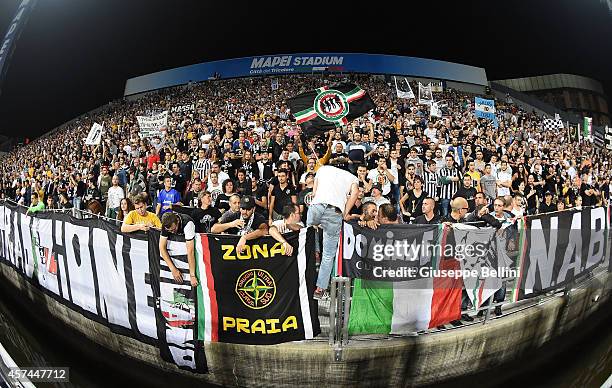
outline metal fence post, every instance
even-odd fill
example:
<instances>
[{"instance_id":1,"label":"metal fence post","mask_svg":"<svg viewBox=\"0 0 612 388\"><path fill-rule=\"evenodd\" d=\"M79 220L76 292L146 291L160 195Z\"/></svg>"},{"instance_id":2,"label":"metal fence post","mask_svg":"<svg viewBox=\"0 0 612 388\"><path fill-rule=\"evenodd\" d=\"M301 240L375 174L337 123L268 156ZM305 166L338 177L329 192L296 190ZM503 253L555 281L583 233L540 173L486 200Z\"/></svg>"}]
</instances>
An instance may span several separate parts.
<instances>
[{"instance_id":1,"label":"metal fence post","mask_svg":"<svg viewBox=\"0 0 612 388\"><path fill-rule=\"evenodd\" d=\"M350 301L351 303L350 294L350 278L346 277L343 277L339 279L342 285L342 303L343 311L342 315L341 338L341 345L348 345L348 326L350 311Z\"/></svg>"},{"instance_id":2,"label":"metal fence post","mask_svg":"<svg viewBox=\"0 0 612 388\"><path fill-rule=\"evenodd\" d=\"M344 277L334 277L331 282L330 293L330 306L329 311L330 317L329 344L334 348L333 357L334 361L341 361L342 357L342 347L348 343L348 322L350 310L350 278Z\"/></svg>"},{"instance_id":3,"label":"metal fence post","mask_svg":"<svg viewBox=\"0 0 612 388\"><path fill-rule=\"evenodd\" d=\"M329 318L329 345L332 346L334 345L336 337L336 306L335 308L337 297L336 299L337 289L337 278L333 277L330 284L330 295Z\"/></svg>"}]
</instances>

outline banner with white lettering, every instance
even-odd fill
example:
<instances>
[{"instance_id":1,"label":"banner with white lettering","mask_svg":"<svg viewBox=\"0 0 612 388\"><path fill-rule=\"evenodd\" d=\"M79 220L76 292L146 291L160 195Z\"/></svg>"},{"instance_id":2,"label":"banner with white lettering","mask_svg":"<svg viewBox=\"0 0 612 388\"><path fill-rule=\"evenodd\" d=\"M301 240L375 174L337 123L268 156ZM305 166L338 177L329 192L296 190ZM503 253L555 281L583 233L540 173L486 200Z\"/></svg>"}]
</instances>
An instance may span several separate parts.
<instances>
[{"instance_id":1,"label":"banner with white lettering","mask_svg":"<svg viewBox=\"0 0 612 388\"><path fill-rule=\"evenodd\" d=\"M103 129L102 125L98 124L99 123L94 123L91 128L85 142L86 145L99 145L101 141Z\"/></svg>"},{"instance_id":2,"label":"banner with white lettering","mask_svg":"<svg viewBox=\"0 0 612 388\"><path fill-rule=\"evenodd\" d=\"M186 103L188 104L183 104L174 106L170 109L170 113L178 113L191 112L195 111L195 103Z\"/></svg>"},{"instance_id":3,"label":"banner with white lettering","mask_svg":"<svg viewBox=\"0 0 612 388\"><path fill-rule=\"evenodd\" d=\"M286 255L284 247L270 236L248 242L243 253L237 251L236 247L240 236L199 234L196 244L196 260L200 281L198 300L204 313L198 316L200 340L252 344L271 344L312 338L320 333L316 300L312 299L316 275L314 257L314 230L304 228L299 233L294 232L284 236L294 249L292 255Z\"/></svg>"},{"instance_id":4,"label":"banner with white lettering","mask_svg":"<svg viewBox=\"0 0 612 388\"><path fill-rule=\"evenodd\" d=\"M163 112L149 116L136 116L140 130L140 135L142 138L155 137L163 136L163 132L159 129L167 125L168 111L163 111Z\"/></svg>"},{"instance_id":5,"label":"banner with white lettering","mask_svg":"<svg viewBox=\"0 0 612 388\"><path fill-rule=\"evenodd\" d=\"M164 360L177 364L180 368L204 374L207 369L202 343L197 340L197 326L182 318L182 312L192 315L195 304L182 285L166 282L163 270L160 274L159 249L157 245L149 243L149 239L159 238L159 231L149 231L148 236L143 232L123 234L117 225L100 219L77 219L69 215L55 212L38 212L35 217L27 216L24 208L6 204L0 205L0 263L11 266L29 281L59 302L90 319L107 326L114 332L157 347ZM184 256L185 243L172 241L169 253L175 262L180 262Z\"/></svg>"},{"instance_id":6,"label":"banner with white lettering","mask_svg":"<svg viewBox=\"0 0 612 388\"><path fill-rule=\"evenodd\" d=\"M524 222L519 225L520 239L517 247L519 254L517 264L518 278L513 290L512 299L519 300L537 296L552 290L558 289L570 284L605 260L607 249L608 230L610 223L610 213L608 208L586 208L544 215L525 217Z\"/></svg>"}]
</instances>

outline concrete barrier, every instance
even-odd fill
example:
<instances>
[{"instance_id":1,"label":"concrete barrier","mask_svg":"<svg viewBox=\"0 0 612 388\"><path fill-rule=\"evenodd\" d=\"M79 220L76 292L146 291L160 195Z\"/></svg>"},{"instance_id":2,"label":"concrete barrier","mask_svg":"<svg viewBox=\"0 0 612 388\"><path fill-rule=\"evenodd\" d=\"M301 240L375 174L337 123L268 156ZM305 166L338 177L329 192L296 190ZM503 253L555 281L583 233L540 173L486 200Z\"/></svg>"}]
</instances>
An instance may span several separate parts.
<instances>
[{"instance_id":1,"label":"concrete barrier","mask_svg":"<svg viewBox=\"0 0 612 388\"><path fill-rule=\"evenodd\" d=\"M158 348L112 332L106 326L91 320L59 303L39 290L9 266L0 263L0 275L27 303L23 306L34 311L45 309L57 320L49 324L70 326L91 340L113 351L141 361L168 372L191 376L196 380L228 386L407 386L417 386L439 382L456 377L489 369L520 357L538 357L534 351L550 340L576 327L610 299L612 280L606 268L581 283L579 287L567 293L545 298L538 304L491 320L485 325L478 323L456 329L412 337L377 339L352 339L339 356L329 345L327 339L262 346L215 343L207 343L205 347L210 373L206 375L194 375L160 359Z\"/></svg>"}]
</instances>

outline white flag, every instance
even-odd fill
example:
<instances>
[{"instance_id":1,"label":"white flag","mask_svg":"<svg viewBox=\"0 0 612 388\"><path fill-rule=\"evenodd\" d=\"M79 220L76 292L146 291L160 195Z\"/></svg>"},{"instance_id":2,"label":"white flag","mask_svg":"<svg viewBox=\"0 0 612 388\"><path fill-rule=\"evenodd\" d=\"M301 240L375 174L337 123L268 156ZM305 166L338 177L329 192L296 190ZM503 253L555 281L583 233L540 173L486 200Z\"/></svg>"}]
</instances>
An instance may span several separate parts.
<instances>
[{"instance_id":1,"label":"white flag","mask_svg":"<svg viewBox=\"0 0 612 388\"><path fill-rule=\"evenodd\" d=\"M559 114L557 113L555 113L555 125L557 129L563 129L564 127L562 120Z\"/></svg>"},{"instance_id":2,"label":"white flag","mask_svg":"<svg viewBox=\"0 0 612 388\"><path fill-rule=\"evenodd\" d=\"M422 85L419 81L418 87L419 85L419 96L418 100L419 104L425 104L429 105L433 103L433 97L431 89L431 83L426 86Z\"/></svg>"},{"instance_id":3,"label":"white flag","mask_svg":"<svg viewBox=\"0 0 612 388\"><path fill-rule=\"evenodd\" d=\"M430 117L437 117L441 118L442 116L442 112L438 102L432 102L431 106L430 107Z\"/></svg>"},{"instance_id":4,"label":"white flag","mask_svg":"<svg viewBox=\"0 0 612 388\"><path fill-rule=\"evenodd\" d=\"M413 92L407 79L405 77L404 80L408 89L408 91L401 91L398 87L397 78L394 76L396 91L398 98L403 99L412 99L416 98Z\"/></svg>"},{"instance_id":5,"label":"white flag","mask_svg":"<svg viewBox=\"0 0 612 388\"><path fill-rule=\"evenodd\" d=\"M163 136L163 133L159 129L167 125L167 121L168 111L166 110L161 113L150 116L136 116L140 129L140 135L142 138L155 137Z\"/></svg>"},{"instance_id":6,"label":"white flag","mask_svg":"<svg viewBox=\"0 0 612 388\"><path fill-rule=\"evenodd\" d=\"M85 140L85 144L88 145L99 145L101 141L103 128L100 124L96 123L94 123L91 128L87 137Z\"/></svg>"}]
</instances>

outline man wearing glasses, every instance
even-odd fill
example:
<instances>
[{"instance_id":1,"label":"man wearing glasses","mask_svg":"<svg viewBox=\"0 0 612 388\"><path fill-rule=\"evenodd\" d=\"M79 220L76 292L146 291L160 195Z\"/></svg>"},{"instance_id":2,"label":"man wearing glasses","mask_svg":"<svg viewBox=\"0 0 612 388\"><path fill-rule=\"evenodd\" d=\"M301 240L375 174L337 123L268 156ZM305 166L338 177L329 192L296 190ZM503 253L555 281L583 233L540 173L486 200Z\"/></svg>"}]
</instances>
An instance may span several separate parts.
<instances>
[{"instance_id":1,"label":"man wearing glasses","mask_svg":"<svg viewBox=\"0 0 612 388\"><path fill-rule=\"evenodd\" d=\"M469 207L468 203L466 199L462 197L455 197L450 203L451 211L448 215L443 217L442 220L443 223L459 223L464 222L465 215L468 213Z\"/></svg>"}]
</instances>

